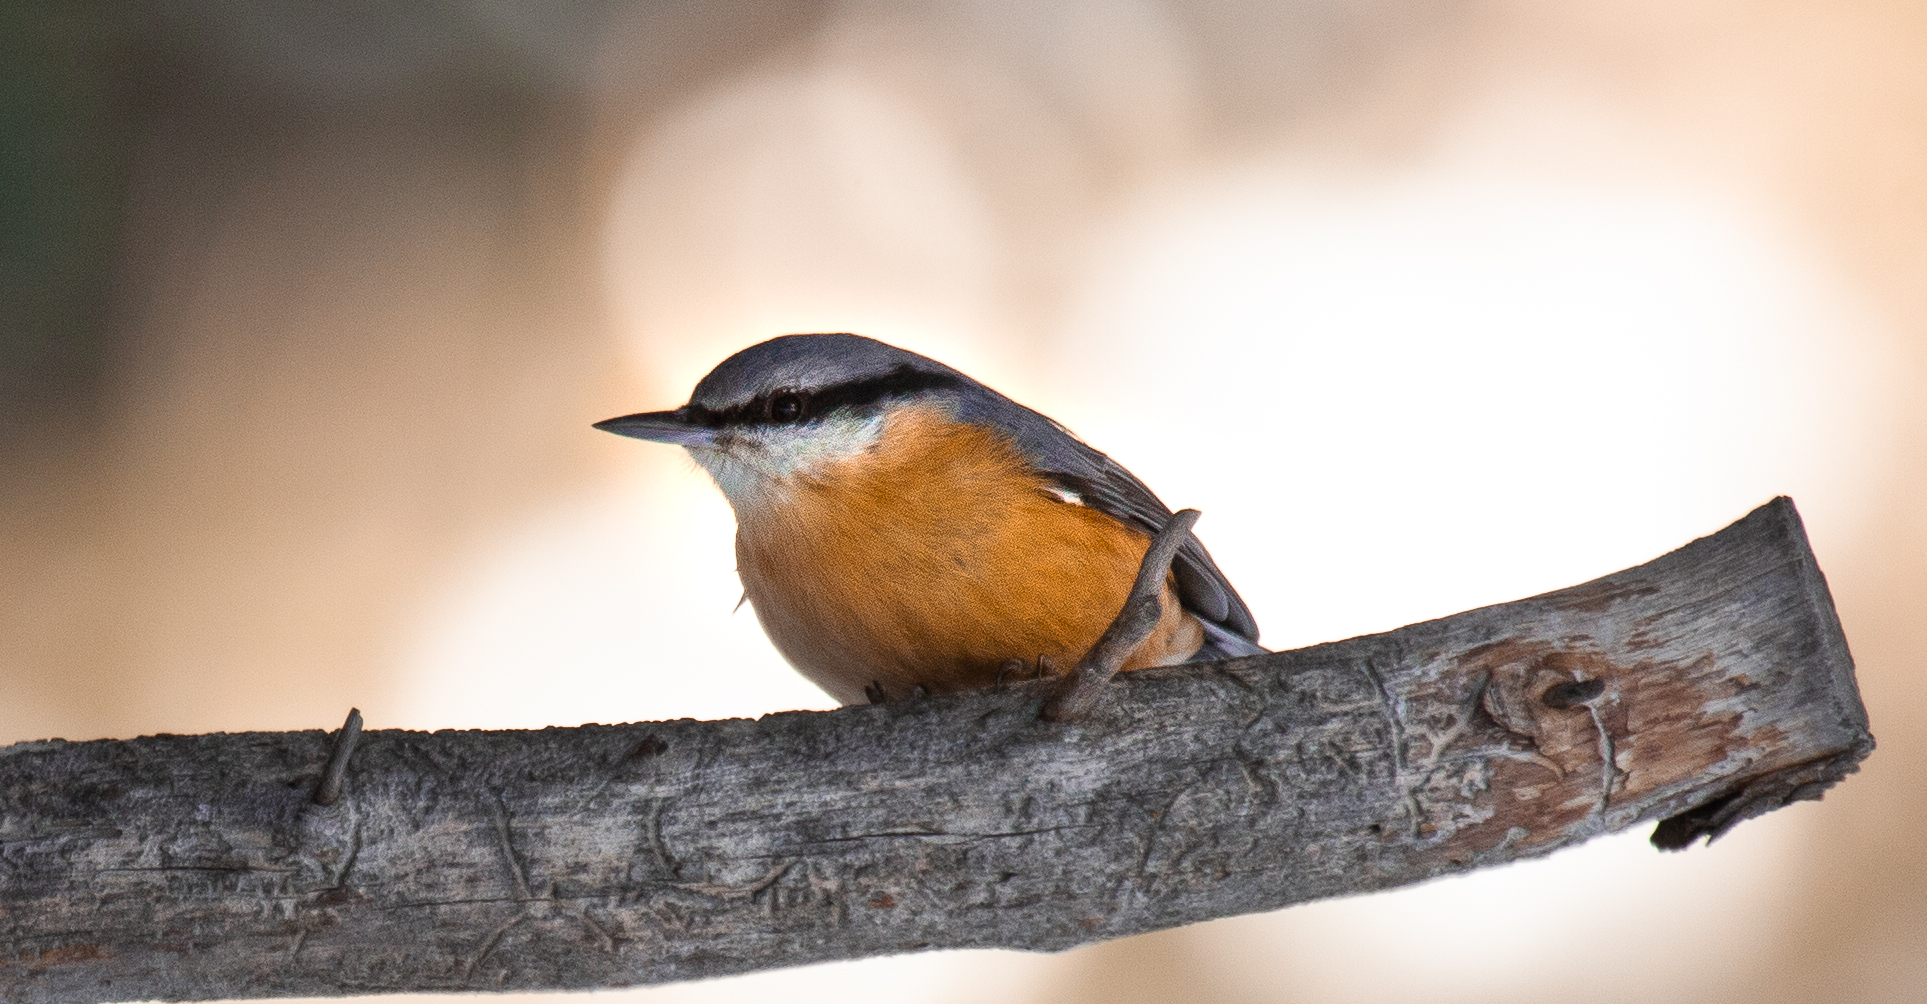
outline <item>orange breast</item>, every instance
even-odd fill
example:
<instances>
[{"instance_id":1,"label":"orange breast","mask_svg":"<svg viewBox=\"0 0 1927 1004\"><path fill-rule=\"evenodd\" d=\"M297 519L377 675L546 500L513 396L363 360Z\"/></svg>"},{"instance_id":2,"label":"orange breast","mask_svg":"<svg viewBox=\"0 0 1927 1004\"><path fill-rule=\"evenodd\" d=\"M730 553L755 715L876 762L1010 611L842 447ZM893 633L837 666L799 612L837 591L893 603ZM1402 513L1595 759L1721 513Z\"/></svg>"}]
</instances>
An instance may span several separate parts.
<instances>
[{"instance_id":1,"label":"orange breast","mask_svg":"<svg viewBox=\"0 0 1927 1004\"><path fill-rule=\"evenodd\" d=\"M799 480L781 502L738 514L738 569L749 599L774 645L809 679L845 703L861 702L873 684L892 696L905 696L918 686L939 693L991 685L1006 660L1049 657L1061 671L1071 668L1117 614L1148 545L1148 537L1095 510L1056 500L1007 439L989 429L956 423L935 411L906 408L891 417L876 449ZM1180 606L1168 577L1162 622L1125 669L1183 661L1202 645L1202 628Z\"/></svg>"}]
</instances>

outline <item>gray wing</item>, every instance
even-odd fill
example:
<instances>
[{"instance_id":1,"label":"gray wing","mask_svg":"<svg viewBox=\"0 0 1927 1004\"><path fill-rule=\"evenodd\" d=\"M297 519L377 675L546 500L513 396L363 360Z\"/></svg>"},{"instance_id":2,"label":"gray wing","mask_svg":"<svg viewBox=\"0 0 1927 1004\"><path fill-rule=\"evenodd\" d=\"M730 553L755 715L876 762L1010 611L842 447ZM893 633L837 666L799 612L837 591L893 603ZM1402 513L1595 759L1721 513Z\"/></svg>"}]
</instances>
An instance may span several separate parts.
<instances>
[{"instance_id":1,"label":"gray wing","mask_svg":"<svg viewBox=\"0 0 1927 1004\"><path fill-rule=\"evenodd\" d=\"M1082 442L1058 423L978 384L959 400L959 420L996 427L1008 434L1040 473L1081 498L1089 506L1154 536L1173 513L1144 483L1106 455ZM1181 547L1173 563L1181 603L1207 624L1207 643L1197 660L1264 653L1256 643L1258 632L1253 615L1194 534Z\"/></svg>"}]
</instances>

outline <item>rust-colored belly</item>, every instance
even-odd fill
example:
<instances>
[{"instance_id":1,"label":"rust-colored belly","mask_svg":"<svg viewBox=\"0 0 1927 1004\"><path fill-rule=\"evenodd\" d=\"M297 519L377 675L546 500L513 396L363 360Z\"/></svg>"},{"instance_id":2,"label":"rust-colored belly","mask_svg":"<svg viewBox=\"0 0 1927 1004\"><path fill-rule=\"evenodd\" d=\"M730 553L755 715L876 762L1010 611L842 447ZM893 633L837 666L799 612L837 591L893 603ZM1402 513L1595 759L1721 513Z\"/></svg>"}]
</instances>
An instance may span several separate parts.
<instances>
[{"instance_id":1,"label":"rust-colored belly","mask_svg":"<svg viewBox=\"0 0 1927 1004\"><path fill-rule=\"evenodd\" d=\"M892 417L877 449L796 483L789 497L756 513L738 513L737 564L748 597L773 644L805 675L843 703L860 703L873 685L894 698L921 686L935 693L989 686L1009 658L1033 664L1042 655L1067 671L1096 640L1121 607L1149 542L1148 537L1095 510L1054 499L1009 443L992 430L955 423L929 411L907 410ZM1183 661L1202 645L1202 629L1181 607L1167 578L1162 622L1125 669Z\"/></svg>"}]
</instances>

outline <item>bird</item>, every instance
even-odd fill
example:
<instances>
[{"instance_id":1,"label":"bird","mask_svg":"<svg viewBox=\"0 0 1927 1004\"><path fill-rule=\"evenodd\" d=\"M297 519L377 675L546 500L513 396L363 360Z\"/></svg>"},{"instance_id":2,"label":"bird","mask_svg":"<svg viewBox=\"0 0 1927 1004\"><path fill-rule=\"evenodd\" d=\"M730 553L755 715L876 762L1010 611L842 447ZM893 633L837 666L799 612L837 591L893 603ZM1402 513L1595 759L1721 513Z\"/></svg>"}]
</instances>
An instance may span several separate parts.
<instances>
[{"instance_id":1,"label":"bird","mask_svg":"<svg viewBox=\"0 0 1927 1004\"><path fill-rule=\"evenodd\" d=\"M1012 676L1068 672L1099 638L1123 604L1152 538L1173 513L1140 479L1052 419L931 358L859 334L823 333L776 336L732 354L700 380L682 407L606 419L593 427L640 440L679 446L714 480L736 517L735 556L744 596L776 650L805 677L844 705L995 687ZM1125 670L1264 653L1252 614L1195 535L1187 535L1166 575L1157 627L1120 667Z\"/></svg>"}]
</instances>

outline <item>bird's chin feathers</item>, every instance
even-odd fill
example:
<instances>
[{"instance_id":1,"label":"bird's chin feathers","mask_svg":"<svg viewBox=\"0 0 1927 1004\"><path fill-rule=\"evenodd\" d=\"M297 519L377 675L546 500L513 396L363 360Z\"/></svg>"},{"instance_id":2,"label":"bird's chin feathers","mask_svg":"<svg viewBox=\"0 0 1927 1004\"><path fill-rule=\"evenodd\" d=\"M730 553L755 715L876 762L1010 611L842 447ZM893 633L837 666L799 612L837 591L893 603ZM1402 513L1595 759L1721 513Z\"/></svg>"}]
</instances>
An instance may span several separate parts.
<instances>
[{"instance_id":1,"label":"bird's chin feathers","mask_svg":"<svg viewBox=\"0 0 1927 1004\"><path fill-rule=\"evenodd\" d=\"M870 451L878 441L885 419L883 414L833 415L798 425L764 425L731 430L718 436L711 446L688 448L693 459L705 469L736 510L759 508L777 499L796 479L817 475L832 465Z\"/></svg>"}]
</instances>

